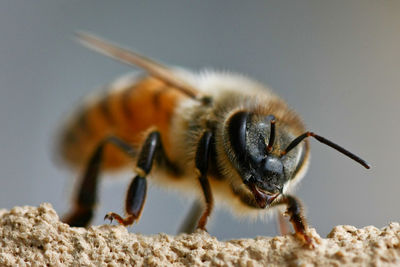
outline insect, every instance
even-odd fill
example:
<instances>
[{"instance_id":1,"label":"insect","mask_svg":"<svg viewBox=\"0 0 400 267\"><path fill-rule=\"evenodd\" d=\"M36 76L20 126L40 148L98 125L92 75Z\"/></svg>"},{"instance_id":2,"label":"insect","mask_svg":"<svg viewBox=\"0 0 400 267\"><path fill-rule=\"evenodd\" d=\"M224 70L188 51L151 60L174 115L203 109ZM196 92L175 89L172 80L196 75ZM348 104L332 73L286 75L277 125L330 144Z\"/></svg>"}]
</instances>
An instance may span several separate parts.
<instances>
[{"instance_id":1,"label":"insect","mask_svg":"<svg viewBox=\"0 0 400 267\"><path fill-rule=\"evenodd\" d=\"M215 202L228 204L236 211L249 216L267 212L278 206L284 206L298 238L311 247L313 242L310 237L300 201L290 194L291 188L302 179L308 166L310 155L308 137L312 137L320 142L333 148L369 169L368 163L345 149L321 136L306 130L299 116L280 98L262 85L243 76L229 73L205 72L197 75L182 69L172 69L136 53L89 34L78 34L80 41L96 51L127 64L141 67L148 73L142 76L128 77L110 85L110 89L103 95L88 102L66 124L60 142L61 153L64 159L72 165L83 170L83 175L72 211L63 220L73 226L86 226L92 217L97 199L97 185L100 171L132 166L135 175L127 190L125 204L125 217L110 211L104 219L114 220L123 225L131 225L139 219L145 203L148 179L196 196L204 202L196 227L204 230Z\"/></svg>"}]
</instances>

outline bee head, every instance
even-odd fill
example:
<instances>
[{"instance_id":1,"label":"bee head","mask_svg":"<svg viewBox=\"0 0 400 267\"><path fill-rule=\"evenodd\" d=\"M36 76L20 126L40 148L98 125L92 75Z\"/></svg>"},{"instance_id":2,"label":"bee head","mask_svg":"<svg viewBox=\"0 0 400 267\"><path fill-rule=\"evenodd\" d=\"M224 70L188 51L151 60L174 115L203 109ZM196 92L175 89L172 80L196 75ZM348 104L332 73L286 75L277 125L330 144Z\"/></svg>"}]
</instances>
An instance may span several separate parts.
<instances>
[{"instance_id":1,"label":"bee head","mask_svg":"<svg viewBox=\"0 0 400 267\"><path fill-rule=\"evenodd\" d=\"M299 145L301 141L310 136L348 156L362 165L366 168L370 166L362 159L334 143L312 132L306 132L296 137L284 126L275 128L275 117L271 115L266 116L244 111L240 111L232 115L228 121L227 127L227 132L230 143L231 152L230 159L241 177L244 183L252 193L259 207L264 208L275 200L279 195L284 194L288 184L296 175L298 171L305 162L306 154L306 149L305 145Z\"/></svg>"},{"instance_id":2,"label":"bee head","mask_svg":"<svg viewBox=\"0 0 400 267\"><path fill-rule=\"evenodd\" d=\"M282 194L286 183L290 180L293 167L293 161L283 159L279 154L275 153L279 149L275 149L280 142L285 142L288 137L280 132L276 139L275 119L273 115L265 116L261 116L246 112L238 112L232 116L229 122L228 130L231 146L234 153L234 164L244 183L253 194L258 205L263 208L270 204L275 198Z\"/></svg>"}]
</instances>

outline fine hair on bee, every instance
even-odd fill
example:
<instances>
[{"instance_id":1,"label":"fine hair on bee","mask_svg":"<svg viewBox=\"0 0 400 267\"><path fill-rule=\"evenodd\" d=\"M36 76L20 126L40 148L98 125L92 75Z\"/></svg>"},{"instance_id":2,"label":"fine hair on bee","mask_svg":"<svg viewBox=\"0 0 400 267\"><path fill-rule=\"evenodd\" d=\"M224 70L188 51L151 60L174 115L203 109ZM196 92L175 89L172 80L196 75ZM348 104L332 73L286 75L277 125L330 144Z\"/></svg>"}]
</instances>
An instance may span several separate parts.
<instances>
[{"instance_id":1,"label":"fine hair on bee","mask_svg":"<svg viewBox=\"0 0 400 267\"><path fill-rule=\"evenodd\" d=\"M72 210L63 220L72 226L87 226L93 216L97 198L99 173L105 170L117 170L131 165L134 175L126 194L124 216L111 212L106 214L105 219L114 220L123 225L130 225L139 220L146 199L148 179L165 186L175 188L185 193L196 194L203 205L197 205L183 229L198 228L204 230L215 203L224 203L243 214L261 214L280 206L284 207L297 237L305 244L312 247L313 243L303 214L301 202L290 193L294 186L305 174L310 159L309 136L347 156L368 169L369 165L364 160L329 140L313 132L306 130L300 117L278 96L262 85L241 75L209 71L198 75L182 69L170 68L134 52L120 47L90 34L78 33L78 40L93 50L129 65L141 67L146 73L111 85L110 90L96 100L82 107L64 127L60 139L60 153L67 163L83 171Z\"/></svg>"}]
</instances>

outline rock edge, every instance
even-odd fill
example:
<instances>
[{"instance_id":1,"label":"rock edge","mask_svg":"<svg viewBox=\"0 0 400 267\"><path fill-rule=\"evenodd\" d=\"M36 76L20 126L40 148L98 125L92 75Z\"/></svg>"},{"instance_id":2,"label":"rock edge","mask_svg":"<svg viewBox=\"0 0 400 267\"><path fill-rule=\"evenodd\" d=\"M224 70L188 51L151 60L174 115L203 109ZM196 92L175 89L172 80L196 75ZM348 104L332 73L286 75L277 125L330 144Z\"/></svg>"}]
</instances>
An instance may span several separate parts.
<instances>
[{"instance_id":1,"label":"rock edge","mask_svg":"<svg viewBox=\"0 0 400 267\"><path fill-rule=\"evenodd\" d=\"M292 265L301 266L311 264L315 265L332 266L354 265L365 266L400 265L400 223L392 223L381 229L371 226L358 229L352 226L336 226L326 238L321 238L314 229L310 232L317 243L316 249L308 249L302 246L293 236L259 237L252 239L245 239L225 241L220 241L206 233L200 231L190 235L184 234L173 236L162 234L147 236L128 232L125 227L112 225L92 226L88 228L75 228L61 222L58 216L50 204L46 203L36 207L16 207L10 210L0 210L0 266L57 266L61 265L80 266L169 266L273 266Z\"/></svg>"}]
</instances>

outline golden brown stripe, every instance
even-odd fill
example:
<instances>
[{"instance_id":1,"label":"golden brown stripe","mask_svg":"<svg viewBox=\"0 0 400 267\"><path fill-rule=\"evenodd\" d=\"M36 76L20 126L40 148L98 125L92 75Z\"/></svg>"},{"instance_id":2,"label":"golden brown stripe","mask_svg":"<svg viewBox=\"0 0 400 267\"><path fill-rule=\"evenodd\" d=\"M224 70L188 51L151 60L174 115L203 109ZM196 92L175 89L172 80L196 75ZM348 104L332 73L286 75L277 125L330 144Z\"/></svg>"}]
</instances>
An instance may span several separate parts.
<instances>
[{"instance_id":1,"label":"golden brown stripe","mask_svg":"<svg viewBox=\"0 0 400 267\"><path fill-rule=\"evenodd\" d=\"M112 98L108 92L105 92L98 104L99 109L102 115L110 125L115 123L114 118L112 114L110 105L110 101Z\"/></svg>"}]
</instances>

